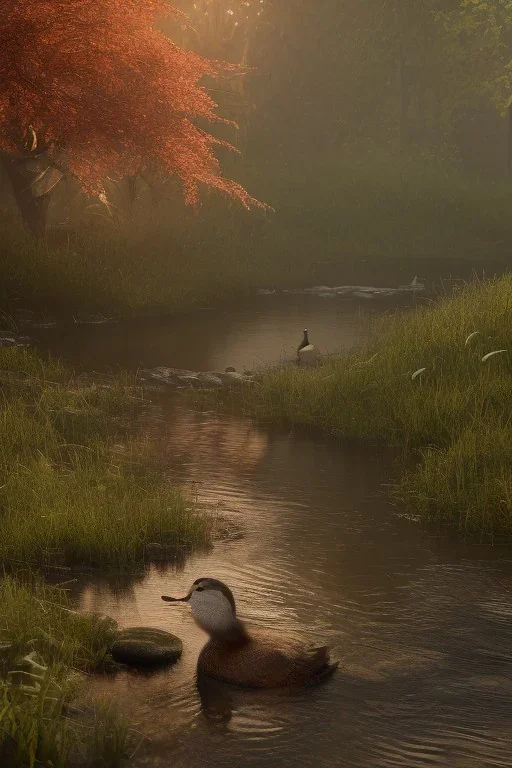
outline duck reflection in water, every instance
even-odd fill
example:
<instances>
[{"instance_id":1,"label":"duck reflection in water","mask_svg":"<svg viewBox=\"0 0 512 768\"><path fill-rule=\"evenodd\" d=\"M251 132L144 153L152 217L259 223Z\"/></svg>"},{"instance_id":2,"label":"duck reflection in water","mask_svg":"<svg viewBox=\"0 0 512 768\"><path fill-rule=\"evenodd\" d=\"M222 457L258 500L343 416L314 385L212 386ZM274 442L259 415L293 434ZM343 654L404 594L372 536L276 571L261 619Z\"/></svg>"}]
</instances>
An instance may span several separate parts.
<instances>
[{"instance_id":1,"label":"duck reflection in water","mask_svg":"<svg viewBox=\"0 0 512 768\"><path fill-rule=\"evenodd\" d=\"M196 680L197 688L201 703L201 710L204 716L209 720L215 723L222 724L227 724L231 720L233 712L235 708L234 702L233 689L229 684L222 682L202 673L198 670Z\"/></svg>"}]
</instances>

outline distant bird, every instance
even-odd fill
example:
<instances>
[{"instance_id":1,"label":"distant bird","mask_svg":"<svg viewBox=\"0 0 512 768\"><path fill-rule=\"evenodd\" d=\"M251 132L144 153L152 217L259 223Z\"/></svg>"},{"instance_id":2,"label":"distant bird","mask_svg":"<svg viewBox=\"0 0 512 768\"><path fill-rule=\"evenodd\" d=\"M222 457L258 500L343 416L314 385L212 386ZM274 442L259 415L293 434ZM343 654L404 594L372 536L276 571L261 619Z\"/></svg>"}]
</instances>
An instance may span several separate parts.
<instances>
[{"instance_id":1,"label":"distant bird","mask_svg":"<svg viewBox=\"0 0 512 768\"><path fill-rule=\"evenodd\" d=\"M163 600L169 602L188 602L192 609L192 616L201 629L209 634L210 638L200 653L197 666L199 672L227 683L249 688L266 688L304 686L315 684L328 677L336 670L338 663L331 661L327 646L315 647L294 637L287 637L279 632L256 627L249 630L237 617L234 597L229 587L219 580L211 578L200 578L195 581L186 596L181 598L162 596Z\"/></svg>"},{"instance_id":2,"label":"distant bird","mask_svg":"<svg viewBox=\"0 0 512 768\"><path fill-rule=\"evenodd\" d=\"M297 350L297 362L306 365L315 366L320 358L320 354L317 348L309 342L307 328L304 331L304 337Z\"/></svg>"}]
</instances>

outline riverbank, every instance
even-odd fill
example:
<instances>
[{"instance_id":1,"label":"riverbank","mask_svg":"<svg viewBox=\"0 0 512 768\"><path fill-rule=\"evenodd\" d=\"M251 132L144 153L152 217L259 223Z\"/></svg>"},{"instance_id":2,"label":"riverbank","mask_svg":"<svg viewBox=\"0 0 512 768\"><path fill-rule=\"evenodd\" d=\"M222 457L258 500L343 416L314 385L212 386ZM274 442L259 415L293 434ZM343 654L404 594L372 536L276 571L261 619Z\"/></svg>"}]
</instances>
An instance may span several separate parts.
<instances>
[{"instance_id":1,"label":"riverbank","mask_svg":"<svg viewBox=\"0 0 512 768\"><path fill-rule=\"evenodd\" d=\"M116 623L94 614L85 615L75 612L64 588L49 586L37 578L24 574L24 578L3 577L0 581L0 603L2 607L0 625L0 754L2 764L12 768L31 768L42 765L66 768L70 765L107 765L113 768L119 764L130 743L137 739L124 719L106 702L97 702L95 706L71 707L69 702L79 696L87 675L102 668L106 654L115 637Z\"/></svg>"},{"instance_id":2,"label":"riverbank","mask_svg":"<svg viewBox=\"0 0 512 768\"><path fill-rule=\"evenodd\" d=\"M83 385L71 378L71 374L57 362L46 362L31 350L0 347L0 387L3 397L0 408L0 561L35 565L98 565L116 567L143 562L145 546L152 542L177 546L203 543L209 538L206 520L193 514L182 495L152 469L148 446L130 434L129 423L142 404L129 379L112 379L107 386L95 383Z\"/></svg>"},{"instance_id":3,"label":"riverbank","mask_svg":"<svg viewBox=\"0 0 512 768\"><path fill-rule=\"evenodd\" d=\"M508 275L490 282L469 284L452 297L420 307L404 316L396 315L378 321L367 344L358 349L328 358L322 366L311 371L288 367L268 371L260 379L259 386L243 388L243 409L253 417L273 422L315 427L347 437L376 440L403 448L406 471L393 492L409 512L422 515L425 519L455 528L460 534L486 541L512 540L512 442L510 438L509 405L512 395L512 351L509 344L512 331L512 276Z\"/></svg>"},{"instance_id":4,"label":"riverbank","mask_svg":"<svg viewBox=\"0 0 512 768\"><path fill-rule=\"evenodd\" d=\"M0 560L4 568L3 578L0 578L0 761L13 768L52 764L55 768L89 763L90 758L105 760L99 764L117 766L128 742L129 727L108 704L95 706L86 717L69 715L68 702L78 694L84 675L101 666L114 631L112 623L93 615L73 612L65 587L50 587L33 575L41 569L63 574L63 582L72 576L74 568L101 566L103 569L140 565L153 558L151 545L158 543L160 561L163 551L180 552L189 547L208 544L211 529L207 515L195 514L179 490L160 477L149 447L138 439L130 425L142 407L141 395L129 378L110 379L108 384L81 382L56 361L44 360L31 350L16 347L0 348ZM68 762L82 754L82 763Z\"/></svg>"}]
</instances>

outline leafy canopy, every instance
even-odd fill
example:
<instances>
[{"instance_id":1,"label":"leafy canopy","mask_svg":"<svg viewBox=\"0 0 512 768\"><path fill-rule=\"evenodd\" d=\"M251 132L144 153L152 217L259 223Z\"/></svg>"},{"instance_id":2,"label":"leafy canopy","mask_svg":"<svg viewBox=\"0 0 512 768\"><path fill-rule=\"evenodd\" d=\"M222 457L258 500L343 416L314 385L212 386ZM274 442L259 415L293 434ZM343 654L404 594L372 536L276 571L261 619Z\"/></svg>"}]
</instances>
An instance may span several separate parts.
<instances>
[{"instance_id":1,"label":"leafy canopy","mask_svg":"<svg viewBox=\"0 0 512 768\"><path fill-rule=\"evenodd\" d=\"M464 75L461 79L461 84L470 93L483 95L503 114L512 102L512 0L457 0L451 9L438 14L452 40L452 62L461 64Z\"/></svg>"},{"instance_id":2,"label":"leafy canopy","mask_svg":"<svg viewBox=\"0 0 512 768\"><path fill-rule=\"evenodd\" d=\"M214 144L224 144L197 125L196 121L220 121L215 112L216 104L199 84L203 76L216 74L224 65L207 60L192 52L182 50L156 29L155 23L161 14L176 13L164 0L2 0L0 62L0 150L8 155L25 154L28 146L32 152L45 151L56 165L74 174L88 193L102 193L102 181L108 176L118 179L148 169L165 174L176 174L182 181L187 202L196 202L199 184L206 184L240 200L245 206L260 205L241 186L223 176L213 150Z\"/></svg>"}]
</instances>

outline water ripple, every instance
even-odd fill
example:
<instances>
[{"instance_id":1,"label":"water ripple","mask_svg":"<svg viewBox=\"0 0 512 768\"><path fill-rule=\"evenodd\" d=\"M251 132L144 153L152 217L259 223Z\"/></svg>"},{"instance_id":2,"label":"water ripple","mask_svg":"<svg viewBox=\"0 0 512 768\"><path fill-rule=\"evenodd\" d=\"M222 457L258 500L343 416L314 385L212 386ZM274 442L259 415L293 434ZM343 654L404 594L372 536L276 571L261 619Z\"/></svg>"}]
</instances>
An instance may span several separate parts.
<instances>
[{"instance_id":1,"label":"water ripple","mask_svg":"<svg viewBox=\"0 0 512 768\"><path fill-rule=\"evenodd\" d=\"M162 406L164 418L152 422L153 436L163 442L169 477L244 527L246 538L193 555L177 569L150 569L144 579L117 585L94 580L81 594L82 606L114 615L122 625L146 624L174 631L186 640L183 657L172 670L146 677L125 673L112 682L96 680L92 692L111 691L133 721L151 740L133 764L145 768L224 766L359 768L502 768L512 766L509 734L512 726L512 564L496 554L429 537L418 525L395 515L377 489L388 477L386 465L352 446L344 450L332 442L265 430L240 417L198 415L171 401ZM303 692L242 691L215 683L197 685L194 666L205 638L192 621L187 608L162 605L160 593L181 594L197 576L211 575L226 581L234 591L240 616L250 622L330 644L341 665L335 676L323 686ZM247 454L243 463L238 460L243 449Z\"/></svg>"}]
</instances>

